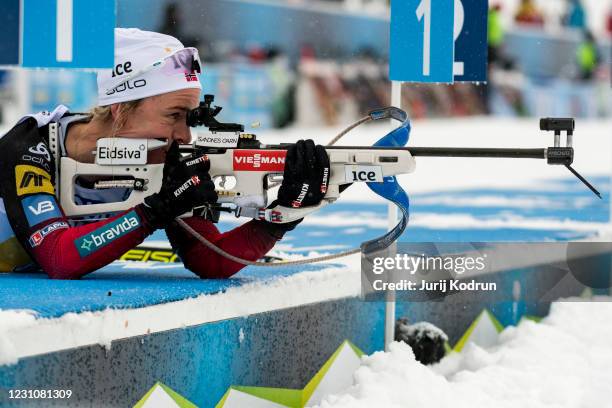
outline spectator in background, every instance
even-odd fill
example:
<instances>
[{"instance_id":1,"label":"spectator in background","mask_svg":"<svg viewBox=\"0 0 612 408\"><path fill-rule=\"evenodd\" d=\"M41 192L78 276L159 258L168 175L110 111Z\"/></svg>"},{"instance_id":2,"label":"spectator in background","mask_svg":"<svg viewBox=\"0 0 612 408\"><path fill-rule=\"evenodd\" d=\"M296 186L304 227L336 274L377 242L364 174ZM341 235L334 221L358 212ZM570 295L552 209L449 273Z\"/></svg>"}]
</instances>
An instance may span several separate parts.
<instances>
[{"instance_id":1,"label":"spectator in background","mask_svg":"<svg viewBox=\"0 0 612 408\"><path fill-rule=\"evenodd\" d=\"M598 49L596 41L593 35L589 30L584 30L584 37L582 41L578 46L576 54L576 59L579 70L579 79L587 81L593 79L601 59Z\"/></svg>"},{"instance_id":2,"label":"spectator in background","mask_svg":"<svg viewBox=\"0 0 612 408\"><path fill-rule=\"evenodd\" d=\"M489 64L494 64L498 62L500 48L503 43L505 34L500 14L501 10L500 4L496 4L489 9L488 18L488 32L487 36L488 40L488 60Z\"/></svg>"},{"instance_id":3,"label":"spectator in background","mask_svg":"<svg viewBox=\"0 0 612 408\"><path fill-rule=\"evenodd\" d=\"M521 0L521 3L517 12L515 16L515 21L520 24L532 25L537 26L543 26L544 22L543 14L540 11L535 4L533 0Z\"/></svg>"},{"instance_id":4,"label":"spectator in background","mask_svg":"<svg viewBox=\"0 0 612 408\"><path fill-rule=\"evenodd\" d=\"M577 28L582 30L586 29L586 13L585 9L580 0L569 0L569 5L567 14L563 17L562 21L563 25L573 28Z\"/></svg>"},{"instance_id":5,"label":"spectator in background","mask_svg":"<svg viewBox=\"0 0 612 408\"><path fill-rule=\"evenodd\" d=\"M607 19L607 23L606 25L608 34L611 35L612 35L612 9L611 9L608 15Z\"/></svg>"},{"instance_id":6,"label":"spectator in background","mask_svg":"<svg viewBox=\"0 0 612 408\"><path fill-rule=\"evenodd\" d=\"M504 51L505 30L501 14L502 6L498 3L492 6L489 10L488 17L488 31L487 35L488 47L488 59L489 67L496 66L505 70L510 70L514 68L515 62Z\"/></svg>"},{"instance_id":7,"label":"spectator in background","mask_svg":"<svg viewBox=\"0 0 612 408\"><path fill-rule=\"evenodd\" d=\"M480 93L481 101L486 113L491 113L491 85L489 82L491 79L491 72L493 68L500 68L506 70L511 70L514 66L514 62L504 52L503 47L505 36L505 31L502 20L501 13L502 6L498 3L490 8L488 14L488 31L487 35L488 47L488 80L487 84L483 85Z\"/></svg>"},{"instance_id":8,"label":"spectator in background","mask_svg":"<svg viewBox=\"0 0 612 408\"><path fill-rule=\"evenodd\" d=\"M185 35L182 29L184 26L182 20L182 14L178 4L174 2L170 2L166 6L163 16L162 24L156 31L176 38L183 43L185 47L190 47L199 48L200 42L198 38L193 36Z\"/></svg>"}]
</instances>

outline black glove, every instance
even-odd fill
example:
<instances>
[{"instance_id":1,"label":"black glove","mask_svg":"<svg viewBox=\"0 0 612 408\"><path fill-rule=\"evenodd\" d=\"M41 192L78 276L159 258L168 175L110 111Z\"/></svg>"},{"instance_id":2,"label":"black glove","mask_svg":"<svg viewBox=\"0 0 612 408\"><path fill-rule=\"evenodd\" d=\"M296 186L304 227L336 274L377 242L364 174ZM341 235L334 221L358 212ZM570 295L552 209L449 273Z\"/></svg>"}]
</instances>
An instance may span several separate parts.
<instances>
[{"instance_id":1,"label":"black glove","mask_svg":"<svg viewBox=\"0 0 612 408\"><path fill-rule=\"evenodd\" d=\"M299 141L288 149L286 157L283 179L281 186L278 192L277 201L280 205L294 208L298 208L316 205L320 203L327 191L330 172L330 164L328 155L323 146L319 145L315 145L311 139Z\"/></svg>"},{"instance_id":2,"label":"black glove","mask_svg":"<svg viewBox=\"0 0 612 408\"><path fill-rule=\"evenodd\" d=\"M174 141L167 154L163 172L162 186L159 192L145 198L142 208L150 225L154 228L164 228L177 217L199 206L215 203L218 198L214 185L209 174L210 163L206 155L194 156L181 158L178 143Z\"/></svg>"},{"instance_id":3,"label":"black glove","mask_svg":"<svg viewBox=\"0 0 612 408\"><path fill-rule=\"evenodd\" d=\"M277 199L269 207L280 205L292 208L298 208L316 205L323 199L327 191L330 173L330 164L328 155L324 147L320 145L315 145L311 139L298 141L287 150L282 184L278 192ZM303 219L287 223L267 223L267 227L274 236L281 237L286 232L294 229Z\"/></svg>"}]
</instances>

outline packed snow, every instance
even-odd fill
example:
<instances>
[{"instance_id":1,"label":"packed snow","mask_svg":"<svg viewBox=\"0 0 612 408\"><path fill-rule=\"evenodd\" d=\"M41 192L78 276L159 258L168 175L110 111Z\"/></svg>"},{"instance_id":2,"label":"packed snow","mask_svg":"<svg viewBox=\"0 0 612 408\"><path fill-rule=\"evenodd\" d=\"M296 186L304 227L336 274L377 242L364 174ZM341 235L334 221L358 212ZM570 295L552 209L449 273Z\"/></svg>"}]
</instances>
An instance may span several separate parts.
<instances>
[{"instance_id":1,"label":"packed snow","mask_svg":"<svg viewBox=\"0 0 612 408\"><path fill-rule=\"evenodd\" d=\"M26 310L0 310L0 365L15 364L22 358L78 347L96 344L111 349L111 341L169 330L179 327L188 327L206 323L331 300L358 296L361 290L359 255L344 259L345 267L331 265L323 270L296 273L290 276L266 281L248 283L238 287L230 288L223 292L135 309L108 309L96 312L68 313L58 318L37 318L36 313ZM300 256L287 255L288 259ZM45 337L44 343L38 340Z\"/></svg>"},{"instance_id":2,"label":"packed snow","mask_svg":"<svg viewBox=\"0 0 612 408\"><path fill-rule=\"evenodd\" d=\"M569 301L553 303L549 315L539 323L524 319L517 327L508 327L500 335L498 344L486 350L471 343L460 353L451 353L438 364L430 367L417 363L409 346L403 343L392 343L388 352L378 352L363 358L361 367L354 374L354 385L342 395L329 396L320 404L320 408L398 407L423 408L449 407L458 408L515 408L612 407L610 388L612 381L612 298L600 298L595 302Z\"/></svg>"}]
</instances>

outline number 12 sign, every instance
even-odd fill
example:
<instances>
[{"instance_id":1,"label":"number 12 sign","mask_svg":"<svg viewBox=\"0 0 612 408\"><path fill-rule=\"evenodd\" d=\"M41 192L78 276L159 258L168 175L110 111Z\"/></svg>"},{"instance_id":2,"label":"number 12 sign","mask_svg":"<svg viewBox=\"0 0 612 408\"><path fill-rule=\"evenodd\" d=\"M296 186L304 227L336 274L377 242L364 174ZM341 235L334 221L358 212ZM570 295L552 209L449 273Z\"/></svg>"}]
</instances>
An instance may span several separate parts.
<instances>
[{"instance_id":1,"label":"number 12 sign","mask_svg":"<svg viewBox=\"0 0 612 408\"><path fill-rule=\"evenodd\" d=\"M414 82L439 82L452 83L456 77L461 80L484 80L486 60L487 0L434 0L392 0L390 42L391 46L390 59L390 78L395 81ZM465 57L469 57L469 61L456 61ZM469 30L465 23L469 17Z\"/></svg>"}]
</instances>

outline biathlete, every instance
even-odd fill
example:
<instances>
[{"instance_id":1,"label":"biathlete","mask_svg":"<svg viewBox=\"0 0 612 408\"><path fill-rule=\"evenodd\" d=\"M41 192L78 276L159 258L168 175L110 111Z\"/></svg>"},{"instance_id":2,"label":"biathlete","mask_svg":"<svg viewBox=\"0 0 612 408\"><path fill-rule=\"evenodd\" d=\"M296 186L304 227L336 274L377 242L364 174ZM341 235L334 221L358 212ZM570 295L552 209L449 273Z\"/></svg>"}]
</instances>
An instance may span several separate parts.
<instances>
[{"instance_id":1,"label":"biathlete","mask_svg":"<svg viewBox=\"0 0 612 408\"><path fill-rule=\"evenodd\" d=\"M191 142L191 134L186 119L187 112L199 106L201 85L197 74L200 66L197 49L185 47L174 37L147 31L117 28L115 32L115 68L98 72L98 105L88 114L72 114L65 107L24 117L0 140L0 272L38 269L54 279L77 279L108 264L139 244L157 229L164 228L171 243L186 267L202 278L229 278L244 266L228 260L204 246L175 223L174 219L196 207L216 203L217 195L208 171L211 163L204 157L181 158L178 145ZM97 140L106 137L155 138L166 142L166 146L149 152L148 163L165 163L162 188L131 209L97 221L85 222L68 219L56 199L55 162L49 147L49 124L53 122L58 124L61 155L85 163L93 163ZM283 181L278 194L278 203L286 207L316 205L324 198L323 172L330 167L325 149L308 140L292 144L287 154ZM193 215L185 219L190 226L226 252L247 260L256 260L265 255L297 223L275 224L259 220L252 220L230 231L222 233L207 219ZM129 194L129 189L93 189L92 180L77 179L75 200L78 205L123 201Z\"/></svg>"}]
</instances>

